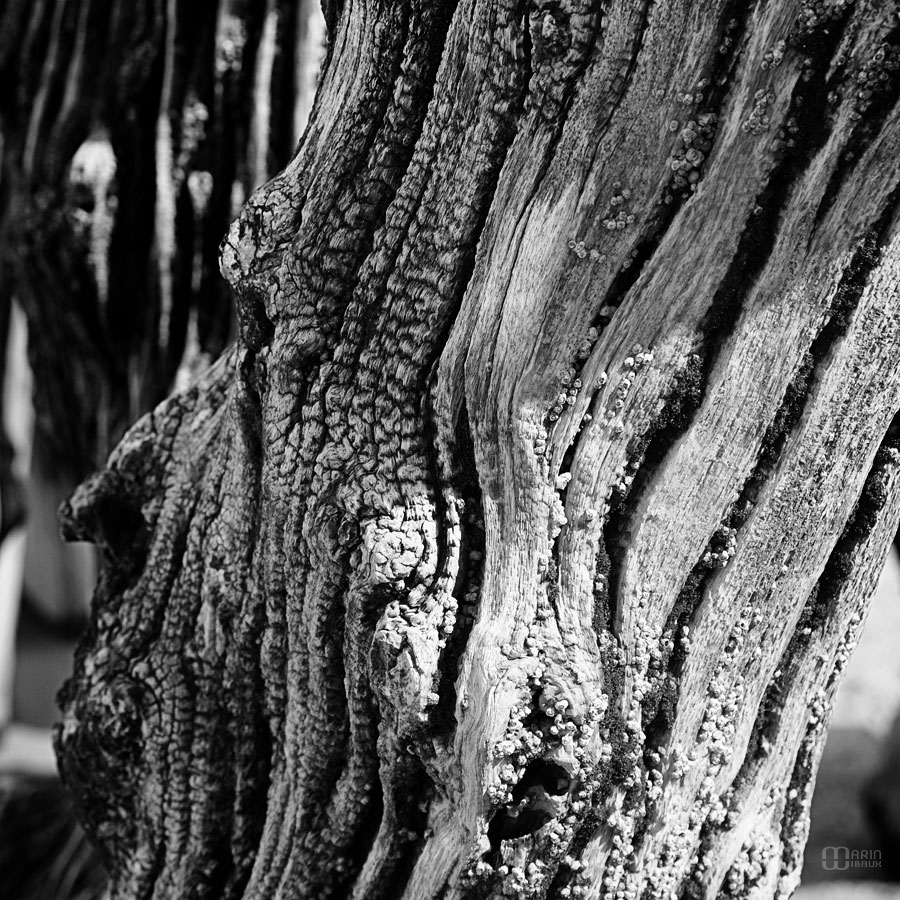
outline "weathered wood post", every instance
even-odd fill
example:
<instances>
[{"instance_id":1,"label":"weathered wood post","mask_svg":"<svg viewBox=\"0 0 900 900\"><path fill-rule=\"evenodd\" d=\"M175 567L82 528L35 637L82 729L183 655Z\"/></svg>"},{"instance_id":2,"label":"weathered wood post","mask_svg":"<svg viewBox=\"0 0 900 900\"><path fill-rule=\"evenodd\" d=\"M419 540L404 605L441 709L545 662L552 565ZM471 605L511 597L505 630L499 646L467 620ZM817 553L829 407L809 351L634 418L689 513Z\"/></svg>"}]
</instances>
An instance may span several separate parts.
<instances>
[{"instance_id":1,"label":"weathered wood post","mask_svg":"<svg viewBox=\"0 0 900 900\"><path fill-rule=\"evenodd\" d=\"M585 898L788 897L798 878L809 798L832 698L900 513L900 458L890 426L900 406L898 7L896 3L571 0L370 0L324 4L330 40L321 87L303 142L287 168L247 201L222 247L222 270L236 293L241 329L238 344L188 389L140 421L64 510L68 535L97 541L107 560L57 738L62 768L110 862L115 900L143 898Z\"/></svg>"}]
</instances>

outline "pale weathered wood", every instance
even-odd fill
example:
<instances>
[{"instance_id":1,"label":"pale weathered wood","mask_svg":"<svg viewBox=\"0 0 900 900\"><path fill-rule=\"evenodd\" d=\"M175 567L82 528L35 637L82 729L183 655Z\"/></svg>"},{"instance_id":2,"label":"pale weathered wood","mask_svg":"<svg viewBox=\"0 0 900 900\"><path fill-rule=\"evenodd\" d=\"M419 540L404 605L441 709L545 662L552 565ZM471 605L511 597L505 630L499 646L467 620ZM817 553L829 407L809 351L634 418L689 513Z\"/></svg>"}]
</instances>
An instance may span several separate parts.
<instances>
[{"instance_id":1,"label":"pale weathered wood","mask_svg":"<svg viewBox=\"0 0 900 900\"><path fill-rule=\"evenodd\" d=\"M592 897L607 900L788 896L798 876L808 803L831 699L900 512L895 417L900 407L897 4L891 3L678 3L464 0L458 4L395 2L324 6L330 37L322 83L303 141L286 169L249 199L222 246L222 270L236 292L242 338L193 388L143 419L64 511L69 536L91 536L107 550L91 631L67 690L58 744L64 773L111 862L113 897L392 898Z\"/></svg>"}]
</instances>

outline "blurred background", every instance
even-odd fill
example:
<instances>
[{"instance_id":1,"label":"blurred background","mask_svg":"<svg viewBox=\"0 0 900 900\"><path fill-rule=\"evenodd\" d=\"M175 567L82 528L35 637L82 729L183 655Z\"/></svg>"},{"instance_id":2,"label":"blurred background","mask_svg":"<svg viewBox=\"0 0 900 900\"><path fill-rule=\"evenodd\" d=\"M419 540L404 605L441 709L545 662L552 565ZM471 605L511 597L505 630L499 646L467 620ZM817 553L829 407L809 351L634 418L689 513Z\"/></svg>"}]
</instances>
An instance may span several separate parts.
<instances>
[{"instance_id":1,"label":"blurred background","mask_svg":"<svg viewBox=\"0 0 900 900\"><path fill-rule=\"evenodd\" d=\"M234 336L233 305L218 271L218 244L245 198L287 162L308 118L323 52L324 24L316 0L0 0L0 636L0 900L87 900L103 896L103 865L78 827L56 772L49 729L58 716L54 696L71 668L73 651L86 622L98 562L93 547L60 542L55 511L78 483L103 462L130 423L187 382L222 351ZM815 793L800 897L805 899L900 897L900 768L900 565L893 551L885 568L865 631L840 691Z\"/></svg>"}]
</instances>

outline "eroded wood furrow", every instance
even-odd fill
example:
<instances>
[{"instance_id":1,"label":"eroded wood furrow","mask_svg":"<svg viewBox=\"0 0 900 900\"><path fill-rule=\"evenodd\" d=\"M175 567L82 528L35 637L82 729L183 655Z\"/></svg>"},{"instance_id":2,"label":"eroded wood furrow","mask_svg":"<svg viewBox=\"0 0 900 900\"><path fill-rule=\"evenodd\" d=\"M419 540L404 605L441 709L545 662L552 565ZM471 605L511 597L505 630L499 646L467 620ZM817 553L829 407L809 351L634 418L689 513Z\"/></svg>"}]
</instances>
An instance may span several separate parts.
<instances>
[{"instance_id":1,"label":"eroded wood furrow","mask_svg":"<svg viewBox=\"0 0 900 900\"><path fill-rule=\"evenodd\" d=\"M893 102L894 19L868 3L676 3L480 0L438 5L395 0L326 8L331 37L319 95L305 138L287 169L251 197L223 245L222 266L238 297L240 346L203 381L141 423L69 509L70 531L105 543L109 560L58 738L65 771L111 860L114 897L372 898L643 897L775 896L794 885L810 784L852 617L858 621L898 516L895 451L879 448L900 404L896 172L900 122ZM837 554L844 561L813 628L801 611ZM95 792L90 769L102 758L108 789ZM103 717L118 714L123 732L103 735ZM860 97L861 71L878 89Z\"/></svg>"}]
</instances>

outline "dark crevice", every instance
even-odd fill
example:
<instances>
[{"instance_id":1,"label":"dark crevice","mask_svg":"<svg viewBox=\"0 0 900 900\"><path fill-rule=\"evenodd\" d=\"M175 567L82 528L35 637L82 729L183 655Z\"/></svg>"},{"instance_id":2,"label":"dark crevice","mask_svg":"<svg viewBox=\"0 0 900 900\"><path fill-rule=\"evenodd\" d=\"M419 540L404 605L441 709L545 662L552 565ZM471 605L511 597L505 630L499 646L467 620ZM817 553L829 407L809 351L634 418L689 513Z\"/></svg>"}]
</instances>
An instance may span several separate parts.
<instances>
[{"instance_id":1,"label":"dark crevice","mask_svg":"<svg viewBox=\"0 0 900 900\"><path fill-rule=\"evenodd\" d=\"M786 389L781 403L763 437L754 467L742 486L741 491L726 520L729 527L739 529L745 524L756 504L759 493L767 481L779 459L788 436L800 420L806 403L811 382L816 364L821 361L822 356L816 345L825 332L824 328L809 350L805 352L793 377Z\"/></svg>"},{"instance_id":2,"label":"dark crevice","mask_svg":"<svg viewBox=\"0 0 900 900\"><path fill-rule=\"evenodd\" d=\"M610 760L606 767L594 772L593 790L585 799L586 811L581 817L574 834L567 847L567 855L579 859L593 837L608 822L603 806L613 796L614 788L622 784L632 768L628 735L618 701L624 691L624 656L617 652L620 648L613 644L610 649L601 649L602 667L605 676L604 691L610 699L606 712L598 727L601 737L611 745ZM558 867L548 887L547 898L559 898L561 890L569 884L571 876L569 868L563 865ZM635 799L634 787L625 797L625 806Z\"/></svg>"},{"instance_id":3,"label":"dark crevice","mask_svg":"<svg viewBox=\"0 0 900 900\"><path fill-rule=\"evenodd\" d=\"M254 471L261 471L264 458L263 418L261 397L265 396L267 384L267 370L264 360L251 349L238 356L237 374L239 379L234 392L234 414ZM303 396L308 386L304 382L297 391Z\"/></svg>"},{"instance_id":4,"label":"dark crevice","mask_svg":"<svg viewBox=\"0 0 900 900\"><path fill-rule=\"evenodd\" d=\"M606 632L613 634L617 609L616 596L610 594L609 586L611 577L611 562L606 546L605 536L601 534L595 559L595 569L594 573L592 627L596 637ZM616 576L619 576L617 567Z\"/></svg>"},{"instance_id":5,"label":"dark crevice","mask_svg":"<svg viewBox=\"0 0 900 900\"><path fill-rule=\"evenodd\" d=\"M796 756L790 779L785 791L785 799L779 836L781 847L780 875L784 876L799 869L802 864L804 846L797 843L798 824L809 817L809 805L814 784L814 768L817 764L819 737L816 733L816 726L809 724Z\"/></svg>"},{"instance_id":6,"label":"dark crevice","mask_svg":"<svg viewBox=\"0 0 900 900\"><path fill-rule=\"evenodd\" d=\"M598 624L613 635L617 634L617 619L619 612L619 589L624 548L624 521L622 515L624 504L621 497L614 495L611 499L609 512L604 525L597 562L597 571L606 576L602 590L595 589L594 617Z\"/></svg>"},{"instance_id":7,"label":"dark crevice","mask_svg":"<svg viewBox=\"0 0 900 900\"><path fill-rule=\"evenodd\" d=\"M637 463L635 479L629 493L614 492L610 502L610 510L605 524L603 541L608 559L607 604L609 628L615 631L615 619L618 609L617 594L619 585L621 560L630 522L642 491L670 448L689 425L695 411L700 405L710 366L703 361L708 358L694 353L675 377L673 388L660 414L642 438L634 442L628 453L629 458Z\"/></svg>"},{"instance_id":8,"label":"dark crevice","mask_svg":"<svg viewBox=\"0 0 900 900\"><path fill-rule=\"evenodd\" d=\"M567 794L572 784L572 779L569 773L563 766L550 760L538 758L527 765L522 777L513 789L513 802L520 802L526 795L530 789L540 785L550 796L561 796Z\"/></svg>"},{"instance_id":9,"label":"dark crevice","mask_svg":"<svg viewBox=\"0 0 900 900\"><path fill-rule=\"evenodd\" d=\"M542 580L545 585L547 601L554 617L558 622L559 616L559 539L557 538L552 542L551 551L551 556L547 564L546 570L543 576Z\"/></svg>"},{"instance_id":10,"label":"dark crevice","mask_svg":"<svg viewBox=\"0 0 900 900\"><path fill-rule=\"evenodd\" d=\"M385 811L385 797L380 785L368 792L368 802L363 810L358 812L358 816L353 843L347 852L347 870L342 877L335 880L341 883L335 886L340 891L348 891L353 880L361 870L372 849L378 834Z\"/></svg>"},{"instance_id":11,"label":"dark crevice","mask_svg":"<svg viewBox=\"0 0 900 900\"><path fill-rule=\"evenodd\" d=\"M568 525L562 525L557 534L550 539L549 558L546 564L546 568L541 575L541 580L546 589L546 597L555 618L559 620L558 609L560 562L560 541L563 534ZM576 443L572 442L564 454L560 469L556 486L558 497L559 508L565 511L566 505L571 466L575 453Z\"/></svg>"},{"instance_id":12,"label":"dark crevice","mask_svg":"<svg viewBox=\"0 0 900 900\"><path fill-rule=\"evenodd\" d=\"M455 709L457 698L455 685L461 660L475 621L477 602L473 603L470 595L479 592L483 566L485 540L482 501L467 410L463 404L457 423L454 488L463 505L459 508L461 541L459 552L459 573L452 593L457 602L456 624L441 654L437 669L437 683L433 689L438 693L439 700L429 711L429 727L437 735L449 739L456 727Z\"/></svg>"},{"instance_id":13,"label":"dark crevice","mask_svg":"<svg viewBox=\"0 0 900 900\"><path fill-rule=\"evenodd\" d=\"M710 573L709 566L699 561L687 578L670 612L663 629L663 637L672 643L671 649L664 648L658 665L659 676L652 692L647 695L642 710L642 722L646 737L645 744L648 750L664 747L676 719L679 696L679 682L687 653L680 639L681 630L691 622L702 598Z\"/></svg>"},{"instance_id":14,"label":"dark crevice","mask_svg":"<svg viewBox=\"0 0 900 900\"><path fill-rule=\"evenodd\" d=\"M502 840L514 840L535 832L559 815L559 803L553 798L565 798L572 785L572 778L564 767L549 760L538 758L528 764L512 792L512 801L494 813L489 822L488 836L493 852L499 851Z\"/></svg>"}]
</instances>

